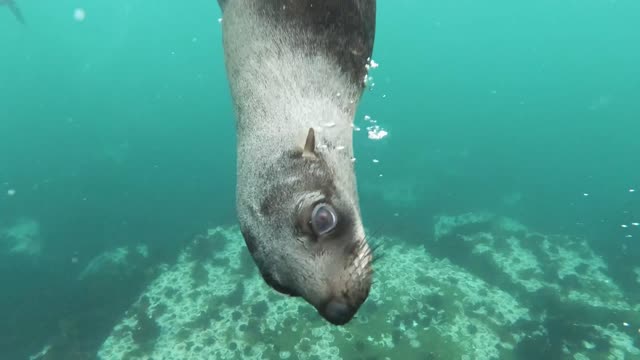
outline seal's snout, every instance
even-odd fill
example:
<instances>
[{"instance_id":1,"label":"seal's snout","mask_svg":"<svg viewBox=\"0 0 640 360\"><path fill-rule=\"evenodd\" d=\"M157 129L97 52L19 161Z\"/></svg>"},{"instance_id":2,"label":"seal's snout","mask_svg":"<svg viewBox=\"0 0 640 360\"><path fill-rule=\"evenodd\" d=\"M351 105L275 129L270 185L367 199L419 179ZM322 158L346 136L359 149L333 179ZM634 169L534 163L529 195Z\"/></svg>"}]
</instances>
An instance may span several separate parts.
<instances>
[{"instance_id":1,"label":"seal's snout","mask_svg":"<svg viewBox=\"0 0 640 360\"><path fill-rule=\"evenodd\" d=\"M321 314L326 320L335 325L343 325L349 322L353 317L357 311L357 307L353 307L348 305L344 302L337 299L333 299L327 303L323 311L320 312Z\"/></svg>"}]
</instances>

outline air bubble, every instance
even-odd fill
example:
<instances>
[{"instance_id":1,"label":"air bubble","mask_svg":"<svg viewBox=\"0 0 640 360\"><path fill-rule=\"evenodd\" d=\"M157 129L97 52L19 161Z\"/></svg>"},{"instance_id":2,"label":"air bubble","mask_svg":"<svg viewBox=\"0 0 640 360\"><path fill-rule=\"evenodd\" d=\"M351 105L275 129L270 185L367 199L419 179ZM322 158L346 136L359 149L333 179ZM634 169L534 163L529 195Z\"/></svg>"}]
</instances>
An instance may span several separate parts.
<instances>
[{"instance_id":1,"label":"air bubble","mask_svg":"<svg viewBox=\"0 0 640 360\"><path fill-rule=\"evenodd\" d=\"M73 16L76 21L80 22L84 21L86 17L86 13L84 9L80 8L76 8L74 11Z\"/></svg>"},{"instance_id":2,"label":"air bubble","mask_svg":"<svg viewBox=\"0 0 640 360\"><path fill-rule=\"evenodd\" d=\"M368 138L372 140L379 140L387 136L388 132L382 129L378 126L373 126L375 127L371 127L367 128L368 132Z\"/></svg>"}]
</instances>

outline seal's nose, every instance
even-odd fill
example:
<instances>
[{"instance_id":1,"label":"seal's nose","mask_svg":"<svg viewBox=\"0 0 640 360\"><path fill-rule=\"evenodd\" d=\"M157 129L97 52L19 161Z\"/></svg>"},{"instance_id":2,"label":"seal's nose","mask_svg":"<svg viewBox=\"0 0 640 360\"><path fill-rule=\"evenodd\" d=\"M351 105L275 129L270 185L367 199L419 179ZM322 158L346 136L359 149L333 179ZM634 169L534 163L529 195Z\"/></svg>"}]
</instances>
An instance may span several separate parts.
<instances>
[{"instance_id":1,"label":"seal's nose","mask_svg":"<svg viewBox=\"0 0 640 360\"><path fill-rule=\"evenodd\" d=\"M358 308L351 307L339 300L335 299L326 304L324 311L320 313L326 320L335 325L343 325L350 321L353 317Z\"/></svg>"}]
</instances>

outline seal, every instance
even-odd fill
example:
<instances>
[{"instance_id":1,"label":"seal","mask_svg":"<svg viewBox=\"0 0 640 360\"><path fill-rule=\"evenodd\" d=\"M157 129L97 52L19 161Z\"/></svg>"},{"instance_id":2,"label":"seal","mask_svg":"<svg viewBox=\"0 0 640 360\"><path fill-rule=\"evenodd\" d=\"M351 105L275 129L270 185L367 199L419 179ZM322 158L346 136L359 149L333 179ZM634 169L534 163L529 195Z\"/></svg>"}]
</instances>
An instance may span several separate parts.
<instances>
[{"instance_id":1,"label":"seal","mask_svg":"<svg viewBox=\"0 0 640 360\"><path fill-rule=\"evenodd\" d=\"M352 319L369 294L372 281L372 248L366 239L361 217L354 170L352 136L355 113L363 92L374 41L376 8L376 0L219 0L223 15L222 36L226 71L235 110L237 146L236 212L246 245L265 282L280 293L302 298L314 307L325 320L336 325L344 325Z\"/></svg>"},{"instance_id":2,"label":"seal","mask_svg":"<svg viewBox=\"0 0 640 360\"><path fill-rule=\"evenodd\" d=\"M25 24L26 24L25 20L19 8L15 2L16 1L10 0L0 0L0 5L6 5L20 23Z\"/></svg>"}]
</instances>

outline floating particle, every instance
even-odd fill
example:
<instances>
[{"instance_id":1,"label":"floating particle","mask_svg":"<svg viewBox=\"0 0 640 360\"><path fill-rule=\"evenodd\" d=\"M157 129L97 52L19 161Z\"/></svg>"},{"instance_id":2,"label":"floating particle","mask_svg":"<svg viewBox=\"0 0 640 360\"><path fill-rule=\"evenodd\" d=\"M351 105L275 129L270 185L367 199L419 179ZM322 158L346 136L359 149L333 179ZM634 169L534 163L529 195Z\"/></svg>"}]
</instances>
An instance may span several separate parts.
<instances>
[{"instance_id":1,"label":"floating particle","mask_svg":"<svg viewBox=\"0 0 640 360\"><path fill-rule=\"evenodd\" d=\"M218 23L222 23L223 19L222 18L218 18Z\"/></svg>"},{"instance_id":2,"label":"floating particle","mask_svg":"<svg viewBox=\"0 0 640 360\"><path fill-rule=\"evenodd\" d=\"M623 326L628 327L630 326L630 324L626 322L623 322Z\"/></svg>"},{"instance_id":3,"label":"floating particle","mask_svg":"<svg viewBox=\"0 0 640 360\"><path fill-rule=\"evenodd\" d=\"M355 156L354 158L353 156L351 159L351 162L355 162L356 160Z\"/></svg>"},{"instance_id":4,"label":"floating particle","mask_svg":"<svg viewBox=\"0 0 640 360\"><path fill-rule=\"evenodd\" d=\"M322 126L329 128L331 128L335 126L336 124L334 122L330 122L325 124Z\"/></svg>"},{"instance_id":5,"label":"floating particle","mask_svg":"<svg viewBox=\"0 0 640 360\"><path fill-rule=\"evenodd\" d=\"M386 94L384 94L383 93L382 98L386 98Z\"/></svg>"},{"instance_id":6,"label":"floating particle","mask_svg":"<svg viewBox=\"0 0 640 360\"><path fill-rule=\"evenodd\" d=\"M587 197L590 195L587 193L583 193L583 196Z\"/></svg>"},{"instance_id":7,"label":"floating particle","mask_svg":"<svg viewBox=\"0 0 640 360\"><path fill-rule=\"evenodd\" d=\"M84 21L86 17L86 13L84 9L80 8L76 8L74 11L73 16L76 21L80 22Z\"/></svg>"},{"instance_id":8,"label":"floating particle","mask_svg":"<svg viewBox=\"0 0 640 360\"><path fill-rule=\"evenodd\" d=\"M632 226L640 226L640 223L636 222L631 223Z\"/></svg>"},{"instance_id":9,"label":"floating particle","mask_svg":"<svg viewBox=\"0 0 640 360\"><path fill-rule=\"evenodd\" d=\"M380 65L377 63L372 59L371 58L370 64L369 64L371 68L376 68Z\"/></svg>"},{"instance_id":10,"label":"floating particle","mask_svg":"<svg viewBox=\"0 0 640 360\"><path fill-rule=\"evenodd\" d=\"M635 192L635 189L631 188L632 189L629 189L630 194L631 193Z\"/></svg>"},{"instance_id":11,"label":"floating particle","mask_svg":"<svg viewBox=\"0 0 640 360\"><path fill-rule=\"evenodd\" d=\"M368 115L365 115L364 118L365 121L370 121L371 119L372 118Z\"/></svg>"},{"instance_id":12,"label":"floating particle","mask_svg":"<svg viewBox=\"0 0 640 360\"><path fill-rule=\"evenodd\" d=\"M345 146L343 146L339 145L338 147L337 145L335 149L338 150L344 150L345 148Z\"/></svg>"},{"instance_id":13,"label":"floating particle","mask_svg":"<svg viewBox=\"0 0 640 360\"><path fill-rule=\"evenodd\" d=\"M198 41L197 37L193 37L192 39L192 43L193 41L194 43Z\"/></svg>"},{"instance_id":14,"label":"floating particle","mask_svg":"<svg viewBox=\"0 0 640 360\"><path fill-rule=\"evenodd\" d=\"M632 235L629 234L629 235L624 236L627 238L632 238Z\"/></svg>"},{"instance_id":15,"label":"floating particle","mask_svg":"<svg viewBox=\"0 0 640 360\"><path fill-rule=\"evenodd\" d=\"M625 224L622 224L621 226L622 228L626 228L629 226Z\"/></svg>"},{"instance_id":16,"label":"floating particle","mask_svg":"<svg viewBox=\"0 0 640 360\"><path fill-rule=\"evenodd\" d=\"M14 196L16 194L16 190L14 189L10 189L7 191L7 195L10 196Z\"/></svg>"},{"instance_id":17,"label":"floating particle","mask_svg":"<svg viewBox=\"0 0 640 360\"><path fill-rule=\"evenodd\" d=\"M341 95L341 93L339 92L335 95L338 97L342 96Z\"/></svg>"},{"instance_id":18,"label":"floating particle","mask_svg":"<svg viewBox=\"0 0 640 360\"><path fill-rule=\"evenodd\" d=\"M379 174L379 177L383 177L383 174Z\"/></svg>"},{"instance_id":19,"label":"floating particle","mask_svg":"<svg viewBox=\"0 0 640 360\"><path fill-rule=\"evenodd\" d=\"M379 160L375 159L371 160L375 163L379 163Z\"/></svg>"}]
</instances>

